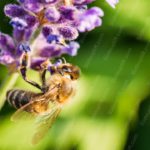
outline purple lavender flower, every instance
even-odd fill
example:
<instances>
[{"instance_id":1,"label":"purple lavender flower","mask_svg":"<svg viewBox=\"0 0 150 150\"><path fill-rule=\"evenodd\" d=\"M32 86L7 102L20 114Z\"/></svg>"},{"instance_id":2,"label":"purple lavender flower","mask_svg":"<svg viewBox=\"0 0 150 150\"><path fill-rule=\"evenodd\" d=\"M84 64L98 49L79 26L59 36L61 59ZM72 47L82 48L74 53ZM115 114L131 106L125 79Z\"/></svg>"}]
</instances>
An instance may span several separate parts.
<instances>
[{"instance_id":1,"label":"purple lavender flower","mask_svg":"<svg viewBox=\"0 0 150 150\"><path fill-rule=\"evenodd\" d=\"M5 6L4 11L6 15L7 16L11 18L12 20L10 21L14 23L12 24L15 25L16 29L19 21L19 28L21 24L23 27L24 28L28 27L29 28L33 27L36 23L36 21L37 21L35 16L31 15L30 12L29 12L26 10L21 6L14 4L9 4ZM16 22L16 26L15 24Z\"/></svg>"},{"instance_id":2,"label":"purple lavender flower","mask_svg":"<svg viewBox=\"0 0 150 150\"><path fill-rule=\"evenodd\" d=\"M100 26L102 21L101 21L100 17L104 16L102 10L96 7L92 8L88 10L85 6L87 4L92 2L94 0L73 0L75 1L67 0L36 0L19 0L21 6L14 4L15 5L10 4L6 5L5 8L5 14L12 19L11 24L14 28L18 28L20 30L32 28L34 25L34 28L38 28L41 26L51 26L52 29L53 27L54 33L52 34L58 35L62 35L62 36L66 41L75 40L78 36L78 32L82 32L89 31L93 29L98 26ZM45 38L49 37L47 36L47 34Z\"/></svg>"},{"instance_id":3,"label":"purple lavender flower","mask_svg":"<svg viewBox=\"0 0 150 150\"><path fill-rule=\"evenodd\" d=\"M88 10L87 10L79 16L77 26L79 31L82 32L93 30L94 28L101 25L102 24L102 20L99 18L102 17L104 15L103 11L100 9L96 7L94 7L90 9Z\"/></svg>"},{"instance_id":4,"label":"purple lavender flower","mask_svg":"<svg viewBox=\"0 0 150 150\"><path fill-rule=\"evenodd\" d=\"M19 56L19 52L12 38L8 35L4 34L0 32L0 63L5 65L9 65L15 63L17 63L15 59L17 59Z\"/></svg>"},{"instance_id":5,"label":"purple lavender flower","mask_svg":"<svg viewBox=\"0 0 150 150\"><path fill-rule=\"evenodd\" d=\"M30 48L28 43L21 43L23 42L16 44L16 43L14 39L6 34L0 33L0 63L5 65L8 66L15 66L14 70L16 70L19 65L20 61L20 58L23 52L30 52L31 50L31 56L30 54L31 62L30 67L35 70L40 69L40 64L44 62L46 60L52 58L61 56L63 54L68 54L72 56L76 55L79 47L79 44L76 42L71 42L66 45L63 45L55 43L48 43L42 34L35 40L31 48Z\"/></svg>"},{"instance_id":6,"label":"purple lavender flower","mask_svg":"<svg viewBox=\"0 0 150 150\"><path fill-rule=\"evenodd\" d=\"M45 12L45 16L48 21L53 22L57 22L60 18L60 14L58 10L54 7L49 7L51 8L47 8Z\"/></svg>"},{"instance_id":7,"label":"purple lavender flower","mask_svg":"<svg viewBox=\"0 0 150 150\"><path fill-rule=\"evenodd\" d=\"M19 60L23 52L27 52L31 51L31 62L30 67L37 70L40 69L40 64L44 61L48 59L61 56L63 54L67 54L75 57L80 46L77 42L73 41L78 38L79 32L83 32L90 31L99 26L101 26L102 22L101 18L104 14L102 10L97 7L93 7L88 9L87 5L95 0L18 0L19 4L9 4L5 6L4 11L7 16L11 19L10 23L13 27L13 38L7 35L0 32L0 63L2 64L9 65L16 64L16 69L19 64ZM114 7L118 0L105 0L113 7Z\"/></svg>"},{"instance_id":8,"label":"purple lavender flower","mask_svg":"<svg viewBox=\"0 0 150 150\"><path fill-rule=\"evenodd\" d=\"M74 0L74 4L79 5L83 5L91 3L92 2L96 0Z\"/></svg>"},{"instance_id":9,"label":"purple lavender flower","mask_svg":"<svg viewBox=\"0 0 150 150\"><path fill-rule=\"evenodd\" d=\"M74 56L76 55L79 48L80 47L78 43L76 42L71 42L66 45L62 45L57 43L47 43L47 42L43 35L41 34L35 41L32 46L31 49L33 50L31 54L31 68L37 70L41 69L40 68L40 64L44 62L46 60L52 58L58 57L62 55L63 54L69 54L70 56ZM37 51L34 51L35 50Z\"/></svg>"}]
</instances>

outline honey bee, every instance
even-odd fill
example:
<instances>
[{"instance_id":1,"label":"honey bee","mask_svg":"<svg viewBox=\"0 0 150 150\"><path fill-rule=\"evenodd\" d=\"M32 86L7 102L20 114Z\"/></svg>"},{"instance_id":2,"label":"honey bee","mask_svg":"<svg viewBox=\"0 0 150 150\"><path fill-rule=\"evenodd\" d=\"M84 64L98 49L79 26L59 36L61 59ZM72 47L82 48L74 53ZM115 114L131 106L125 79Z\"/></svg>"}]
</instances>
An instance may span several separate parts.
<instances>
[{"instance_id":1,"label":"honey bee","mask_svg":"<svg viewBox=\"0 0 150 150\"><path fill-rule=\"evenodd\" d=\"M27 64L28 56L27 52L23 54L23 55L21 63L20 71L24 80L34 86L41 90L41 92L37 93L32 92L28 91L14 89L7 92L7 96L6 97L9 103L18 110L13 114L12 119L13 120L17 120L21 117L21 113L25 112L32 115L36 118L40 119L40 121L38 121L38 129L37 129L35 134L34 134L32 143L35 144L39 142L44 136L56 118L59 114L64 103L70 99L74 94L75 88L73 82L79 78L80 72L79 68L69 63L62 63L56 66L52 66L51 69L51 74L50 79L46 80L47 62L43 63L42 67L44 68L41 74L42 84L42 86L33 81L28 80L26 76Z\"/></svg>"}]
</instances>

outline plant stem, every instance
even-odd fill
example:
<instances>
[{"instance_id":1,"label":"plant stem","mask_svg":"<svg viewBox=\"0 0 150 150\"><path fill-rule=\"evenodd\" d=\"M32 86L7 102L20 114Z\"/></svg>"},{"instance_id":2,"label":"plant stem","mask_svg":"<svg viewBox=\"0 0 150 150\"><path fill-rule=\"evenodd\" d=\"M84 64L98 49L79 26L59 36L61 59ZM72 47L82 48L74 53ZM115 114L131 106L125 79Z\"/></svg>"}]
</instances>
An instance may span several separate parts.
<instances>
[{"instance_id":1,"label":"plant stem","mask_svg":"<svg viewBox=\"0 0 150 150\"><path fill-rule=\"evenodd\" d=\"M34 41L39 35L41 31L41 28L43 27L39 26L35 32L33 34L31 38L29 43L30 43L31 46L34 42Z\"/></svg>"},{"instance_id":2,"label":"plant stem","mask_svg":"<svg viewBox=\"0 0 150 150\"><path fill-rule=\"evenodd\" d=\"M19 74L18 73L14 73L10 75L9 75L2 84L0 88L0 110L2 108L5 102L6 96L7 91L11 89L14 85L15 84L17 79L18 79Z\"/></svg>"}]
</instances>

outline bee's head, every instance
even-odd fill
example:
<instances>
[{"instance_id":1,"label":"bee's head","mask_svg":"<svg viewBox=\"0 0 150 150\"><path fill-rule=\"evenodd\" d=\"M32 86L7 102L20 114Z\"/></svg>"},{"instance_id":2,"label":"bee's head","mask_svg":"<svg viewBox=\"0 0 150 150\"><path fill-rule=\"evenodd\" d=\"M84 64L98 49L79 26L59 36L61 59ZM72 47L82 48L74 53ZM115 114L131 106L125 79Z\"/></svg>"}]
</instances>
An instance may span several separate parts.
<instances>
[{"instance_id":1,"label":"bee's head","mask_svg":"<svg viewBox=\"0 0 150 150\"><path fill-rule=\"evenodd\" d=\"M73 65L69 63L66 63L65 59L63 58L64 59L60 59L54 64L56 65L51 66L50 69L51 74L59 74L65 77L68 77L72 80L76 80L78 79L80 75L80 71L79 67Z\"/></svg>"},{"instance_id":2,"label":"bee's head","mask_svg":"<svg viewBox=\"0 0 150 150\"><path fill-rule=\"evenodd\" d=\"M57 67L57 71L63 76L68 76L69 74L70 79L73 80L77 80L79 78L80 74L80 69L78 67L68 63L64 63L66 64L62 64L58 66Z\"/></svg>"}]
</instances>

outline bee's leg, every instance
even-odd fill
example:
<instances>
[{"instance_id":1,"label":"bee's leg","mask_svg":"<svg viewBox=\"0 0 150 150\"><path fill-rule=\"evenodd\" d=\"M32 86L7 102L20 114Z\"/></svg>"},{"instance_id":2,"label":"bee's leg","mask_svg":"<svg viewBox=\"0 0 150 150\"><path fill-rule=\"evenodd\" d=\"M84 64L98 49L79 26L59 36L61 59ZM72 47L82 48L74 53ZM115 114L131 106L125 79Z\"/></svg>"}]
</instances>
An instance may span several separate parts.
<instances>
[{"instance_id":1,"label":"bee's leg","mask_svg":"<svg viewBox=\"0 0 150 150\"><path fill-rule=\"evenodd\" d=\"M46 73L48 68L49 62L50 64L49 60L44 61L41 65L42 71L41 69L40 75L42 83L42 87L43 91L46 91L47 90L46 81Z\"/></svg>"},{"instance_id":2,"label":"bee's leg","mask_svg":"<svg viewBox=\"0 0 150 150\"><path fill-rule=\"evenodd\" d=\"M28 57L29 57L27 52L24 52L22 55L21 62L20 71L22 76L25 81L34 86L42 91L42 87L37 83L33 81L30 81L27 77L26 75L28 63Z\"/></svg>"},{"instance_id":3,"label":"bee's leg","mask_svg":"<svg viewBox=\"0 0 150 150\"><path fill-rule=\"evenodd\" d=\"M47 70L45 68L42 72L41 77L42 82L42 86L45 87L46 85L46 74Z\"/></svg>"}]
</instances>

